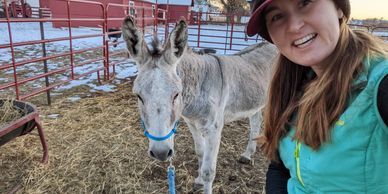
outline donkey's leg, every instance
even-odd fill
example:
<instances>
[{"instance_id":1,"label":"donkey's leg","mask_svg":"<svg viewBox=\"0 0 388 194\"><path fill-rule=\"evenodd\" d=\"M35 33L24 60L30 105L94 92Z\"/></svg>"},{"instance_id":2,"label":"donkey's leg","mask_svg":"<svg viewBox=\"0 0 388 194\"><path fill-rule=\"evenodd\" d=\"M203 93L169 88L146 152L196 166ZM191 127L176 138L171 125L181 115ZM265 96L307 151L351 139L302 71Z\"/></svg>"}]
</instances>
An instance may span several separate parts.
<instances>
[{"instance_id":1,"label":"donkey's leg","mask_svg":"<svg viewBox=\"0 0 388 194\"><path fill-rule=\"evenodd\" d=\"M205 140L203 137L201 132L197 129L196 129L194 125L188 122L186 122L188 126L194 140L195 146L195 151L198 158L199 167L198 170L198 176L199 177L195 178L194 186L193 190L195 191L199 190L203 188L203 182L201 172L201 168L203 160L204 150L204 144Z\"/></svg>"},{"instance_id":2,"label":"donkey's leg","mask_svg":"<svg viewBox=\"0 0 388 194\"><path fill-rule=\"evenodd\" d=\"M249 136L248 143L245 151L241 156L239 160L240 163L249 164L251 161L251 156L255 153L257 145L256 141L253 139L258 137L261 128L262 116L261 111L260 111L256 113L249 118L250 127L250 131Z\"/></svg>"},{"instance_id":3,"label":"donkey's leg","mask_svg":"<svg viewBox=\"0 0 388 194\"><path fill-rule=\"evenodd\" d=\"M212 192L212 185L215 177L217 160L221 138L221 133L223 126L223 122L219 122L211 127L207 128L207 132L206 130L204 135L205 141L205 148L204 152L203 163L201 167L201 172L202 178L204 182L204 194L211 194Z\"/></svg>"}]
</instances>

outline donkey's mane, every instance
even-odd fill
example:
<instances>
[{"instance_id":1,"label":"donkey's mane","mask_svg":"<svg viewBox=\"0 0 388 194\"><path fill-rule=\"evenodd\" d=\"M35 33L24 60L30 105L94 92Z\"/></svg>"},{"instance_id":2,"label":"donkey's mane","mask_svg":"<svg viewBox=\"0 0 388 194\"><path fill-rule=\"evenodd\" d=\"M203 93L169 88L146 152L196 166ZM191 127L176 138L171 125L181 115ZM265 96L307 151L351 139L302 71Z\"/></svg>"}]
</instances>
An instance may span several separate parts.
<instances>
[{"instance_id":1,"label":"donkey's mane","mask_svg":"<svg viewBox=\"0 0 388 194\"><path fill-rule=\"evenodd\" d=\"M269 43L262 42L258 44L255 44L248 46L242 50L234 54L235 55L243 55L255 50L258 48L260 48Z\"/></svg>"},{"instance_id":2,"label":"donkey's mane","mask_svg":"<svg viewBox=\"0 0 388 194\"><path fill-rule=\"evenodd\" d=\"M148 47L149 53L150 53L152 57L157 57L162 55L162 51L163 51L161 42L160 41L157 36L153 36L152 40L150 44L150 47Z\"/></svg>"},{"instance_id":3,"label":"donkey's mane","mask_svg":"<svg viewBox=\"0 0 388 194\"><path fill-rule=\"evenodd\" d=\"M164 48L163 49L163 44L156 35L152 37L151 41L147 47L147 48L149 52L152 57L157 57L161 55L162 55ZM214 54L216 53L216 50L211 48L205 48L197 50L195 50L192 48L188 46L187 45L186 51L188 51L190 53L194 53L199 55Z\"/></svg>"},{"instance_id":4,"label":"donkey's mane","mask_svg":"<svg viewBox=\"0 0 388 194\"><path fill-rule=\"evenodd\" d=\"M154 35L150 43L150 47L147 47L148 50L152 57L157 57L162 55L163 49L163 45L156 35ZM187 50L190 54L191 53L199 55L205 55L209 54L211 55L216 54L216 50L211 48L205 48L197 50L195 50L192 48L188 46L187 45ZM263 43L255 44L251 45L238 52L234 54L231 55L234 55L241 56L249 53L253 51L256 51L256 49L262 47L266 44L268 44L269 43L261 42Z\"/></svg>"}]
</instances>

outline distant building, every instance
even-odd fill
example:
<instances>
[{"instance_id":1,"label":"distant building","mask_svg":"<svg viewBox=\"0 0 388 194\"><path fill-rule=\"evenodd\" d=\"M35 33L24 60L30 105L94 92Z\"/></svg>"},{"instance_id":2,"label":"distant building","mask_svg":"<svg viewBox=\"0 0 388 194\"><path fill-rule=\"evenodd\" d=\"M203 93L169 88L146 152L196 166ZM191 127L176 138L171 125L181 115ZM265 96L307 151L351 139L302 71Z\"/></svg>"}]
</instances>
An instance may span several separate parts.
<instances>
[{"instance_id":1,"label":"distant building","mask_svg":"<svg viewBox=\"0 0 388 194\"><path fill-rule=\"evenodd\" d=\"M70 2L70 17L76 20L70 22L71 27L82 27L80 26L89 27L98 27L103 25L103 19L104 11L103 7L110 3L129 5L128 0L94 0L95 4L87 3L74 2ZM62 0L40 0L40 8L49 8L52 14L52 18L68 18L67 2ZM126 7L110 6L108 12L108 16L113 17L120 18L124 17L127 12L128 14L128 8ZM54 21L53 24L54 27L68 27L69 23L66 21ZM121 25L121 21L108 21L108 28L117 28ZM100 19L100 22L95 20ZM103 6L99 5L102 4ZM79 20L82 19L82 21Z\"/></svg>"},{"instance_id":2,"label":"distant building","mask_svg":"<svg viewBox=\"0 0 388 194\"><path fill-rule=\"evenodd\" d=\"M169 23L178 21L181 17L184 17L188 21L190 17L190 13L194 4L194 0L154 0L153 2L157 3L159 9L168 10L166 13L168 15L161 16L163 15L159 15L159 17L166 18Z\"/></svg>"},{"instance_id":3,"label":"distant building","mask_svg":"<svg viewBox=\"0 0 388 194\"><path fill-rule=\"evenodd\" d=\"M117 18L115 19L108 19L107 24L107 28L119 28L121 25L121 20L118 18L122 18L126 15L132 15L137 21L138 26L146 25L144 26L152 25L156 22L156 17L168 19L168 22L175 22L181 17L189 18L189 14L193 4L193 0L95 0L92 2L100 3L101 5L107 6L107 13L108 18ZM104 21L88 21L87 18L99 19L103 19L103 11L102 6L95 4L74 2L70 2L70 10L71 18L83 18L82 22L75 20L71 22L71 27L78 27L82 26L89 27L97 27L102 25ZM53 18L68 18L67 7L67 2L62 0L39 0L41 8L50 8ZM67 27L70 23L59 21L53 22L54 27ZM165 10L168 12L163 14L163 11L156 12L158 10ZM117 4L128 5L126 6L118 6L112 4ZM158 13L157 17L155 13Z\"/></svg>"}]
</instances>

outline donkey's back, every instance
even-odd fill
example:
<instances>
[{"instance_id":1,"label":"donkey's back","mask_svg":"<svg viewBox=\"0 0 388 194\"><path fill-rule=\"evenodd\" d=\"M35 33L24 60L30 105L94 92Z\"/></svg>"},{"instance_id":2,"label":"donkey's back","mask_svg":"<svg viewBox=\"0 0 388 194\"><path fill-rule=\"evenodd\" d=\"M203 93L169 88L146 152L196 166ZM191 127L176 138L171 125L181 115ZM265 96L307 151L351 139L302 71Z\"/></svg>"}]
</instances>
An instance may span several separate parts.
<instances>
[{"instance_id":1,"label":"donkey's back","mask_svg":"<svg viewBox=\"0 0 388 194\"><path fill-rule=\"evenodd\" d=\"M254 114L259 111L259 109L264 103L265 98L271 72L271 65L277 53L277 49L274 45L267 43L260 43L246 48L243 50L233 55L225 55L215 56L220 64L222 84L222 90L220 99L224 99L224 103L225 107L224 112L224 121L228 122L252 116Z\"/></svg>"}]
</instances>

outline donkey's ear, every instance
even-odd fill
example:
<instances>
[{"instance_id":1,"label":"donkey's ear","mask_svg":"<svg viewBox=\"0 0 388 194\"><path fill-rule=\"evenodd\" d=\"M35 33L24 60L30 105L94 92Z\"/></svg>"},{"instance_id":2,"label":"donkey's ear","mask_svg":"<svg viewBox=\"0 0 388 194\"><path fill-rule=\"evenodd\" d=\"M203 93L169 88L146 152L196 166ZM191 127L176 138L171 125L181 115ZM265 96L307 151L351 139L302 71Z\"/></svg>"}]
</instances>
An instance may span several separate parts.
<instances>
[{"instance_id":1,"label":"donkey's ear","mask_svg":"<svg viewBox=\"0 0 388 194\"><path fill-rule=\"evenodd\" d=\"M187 47L187 40L188 38L187 25L186 23L182 18L176 25L175 27L170 34L165 50L166 50L166 54L169 55L171 60L174 60L171 62L174 62L180 58L183 54L185 51Z\"/></svg>"},{"instance_id":2,"label":"donkey's ear","mask_svg":"<svg viewBox=\"0 0 388 194\"><path fill-rule=\"evenodd\" d=\"M128 51L132 57L139 65L143 63L148 56L149 58L149 52L146 44L144 40L143 35L138 29L135 23L135 19L130 16L127 16L124 20L122 25L122 29L123 37L126 43Z\"/></svg>"}]
</instances>

